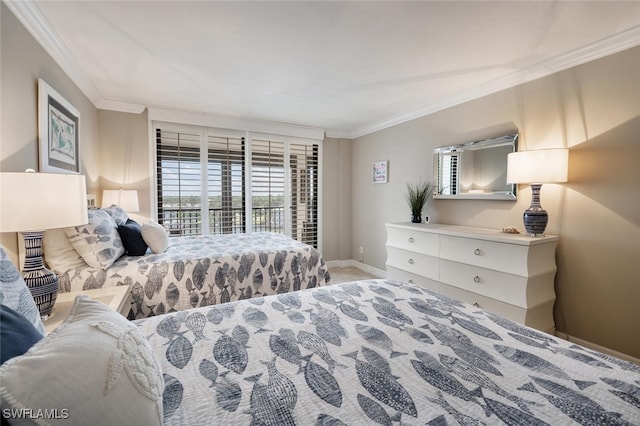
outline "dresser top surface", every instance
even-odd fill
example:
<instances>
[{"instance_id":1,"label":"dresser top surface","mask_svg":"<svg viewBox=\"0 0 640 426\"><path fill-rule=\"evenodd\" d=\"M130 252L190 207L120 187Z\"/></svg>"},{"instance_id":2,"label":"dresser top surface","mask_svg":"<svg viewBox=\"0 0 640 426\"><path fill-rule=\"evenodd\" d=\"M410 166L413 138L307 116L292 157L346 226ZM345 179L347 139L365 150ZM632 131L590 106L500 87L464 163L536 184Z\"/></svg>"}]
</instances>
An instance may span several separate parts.
<instances>
[{"instance_id":1,"label":"dresser top surface","mask_svg":"<svg viewBox=\"0 0 640 426\"><path fill-rule=\"evenodd\" d=\"M404 222L400 223L388 223L387 226L409 229L437 234L468 238L473 238L512 244L529 245L545 244L555 242L560 238L553 235L548 235L540 237L532 237L526 234L512 234L503 232L497 229L469 227L463 226L439 224L417 224L409 222Z\"/></svg>"}]
</instances>

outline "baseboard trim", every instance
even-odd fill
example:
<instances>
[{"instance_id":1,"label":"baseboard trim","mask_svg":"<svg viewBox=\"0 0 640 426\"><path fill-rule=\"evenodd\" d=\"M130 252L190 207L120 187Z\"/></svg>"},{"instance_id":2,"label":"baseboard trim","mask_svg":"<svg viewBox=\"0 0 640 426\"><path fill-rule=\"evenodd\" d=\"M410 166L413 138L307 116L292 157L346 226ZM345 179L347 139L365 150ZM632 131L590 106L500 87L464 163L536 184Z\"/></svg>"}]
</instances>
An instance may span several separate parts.
<instances>
[{"instance_id":1,"label":"baseboard trim","mask_svg":"<svg viewBox=\"0 0 640 426\"><path fill-rule=\"evenodd\" d=\"M574 336L569 335L565 333L556 331L555 335L562 339L585 347L594 350L628 361L635 364L640 365L640 359L631 356L611 349L579 338Z\"/></svg>"},{"instance_id":2,"label":"baseboard trim","mask_svg":"<svg viewBox=\"0 0 640 426\"><path fill-rule=\"evenodd\" d=\"M329 268L334 267L344 268L345 267L354 267L379 278L386 278L388 273L384 270L379 269L358 261L351 259L349 260L337 260L327 261L326 263Z\"/></svg>"}]
</instances>

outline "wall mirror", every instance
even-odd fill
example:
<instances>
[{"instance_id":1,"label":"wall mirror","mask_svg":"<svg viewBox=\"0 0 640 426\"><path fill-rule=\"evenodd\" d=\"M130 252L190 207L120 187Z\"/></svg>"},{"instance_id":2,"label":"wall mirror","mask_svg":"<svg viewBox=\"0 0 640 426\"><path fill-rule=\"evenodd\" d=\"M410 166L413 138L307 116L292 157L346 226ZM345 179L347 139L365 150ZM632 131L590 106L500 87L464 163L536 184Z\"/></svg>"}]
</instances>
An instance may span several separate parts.
<instances>
[{"instance_id":1,"label":"wall mirror","mask_svg":"<svg viewBox=\"0 0 640 426\"><path fill-rule=\"evenodd\" d=\"M517 151L518 132L500 137L455 145L441 147L434 149L434 190L433 197L437 199L471 199L494 200L516 200L516 185L506 183L507 169L507 154Z\"/></svg>"}]
</instances>

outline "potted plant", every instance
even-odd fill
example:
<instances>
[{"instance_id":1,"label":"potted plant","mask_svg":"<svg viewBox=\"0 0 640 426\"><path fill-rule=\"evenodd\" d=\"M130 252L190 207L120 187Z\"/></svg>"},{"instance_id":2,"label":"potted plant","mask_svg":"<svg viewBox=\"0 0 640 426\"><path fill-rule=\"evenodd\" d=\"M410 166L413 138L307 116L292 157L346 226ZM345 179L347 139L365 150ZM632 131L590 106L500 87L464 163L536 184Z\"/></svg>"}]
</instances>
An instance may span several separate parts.
<instances>
[{"instance_id":1,"label":"potted plant","mask_svg":"<svg viewBox=\"0 0 640 426\"><path fill-rule=\"evenodd\" d=\"M423 182L415 184L407 183L407 201L410 207L412 216L411 222L416 223L422 223L422 211L432 193L432 187L430 183L421 183Z\"/></svg>"}]
</instances>

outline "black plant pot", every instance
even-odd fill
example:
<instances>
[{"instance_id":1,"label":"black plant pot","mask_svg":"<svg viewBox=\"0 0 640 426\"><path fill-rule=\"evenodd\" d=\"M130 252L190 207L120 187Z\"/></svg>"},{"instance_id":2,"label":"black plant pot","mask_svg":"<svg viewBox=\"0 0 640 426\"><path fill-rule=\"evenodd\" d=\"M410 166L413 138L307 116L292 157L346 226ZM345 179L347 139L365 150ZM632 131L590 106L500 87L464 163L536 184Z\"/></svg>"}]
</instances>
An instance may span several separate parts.
<instances>
[{"instance_id":1,"label":"black plant pot","mask_svg":"<svg viewBox=\"0 0 640 426\"><path fill-rule=\"evenodd\" d=\"M416 214L418 215L413 214L415 215L412 215L411 222L414 223L422 223L422 218L421 214Z\"/></svg>"}]
</instances>

